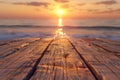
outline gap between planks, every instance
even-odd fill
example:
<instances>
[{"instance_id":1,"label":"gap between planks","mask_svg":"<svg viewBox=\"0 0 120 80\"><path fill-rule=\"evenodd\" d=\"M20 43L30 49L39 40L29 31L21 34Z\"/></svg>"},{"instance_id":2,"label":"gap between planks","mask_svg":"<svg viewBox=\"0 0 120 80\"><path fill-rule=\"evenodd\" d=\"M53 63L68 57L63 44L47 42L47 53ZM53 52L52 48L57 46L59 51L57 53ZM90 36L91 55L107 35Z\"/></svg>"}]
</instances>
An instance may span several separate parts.
<instances>
[{"instance_id":1,"label":"gap between planks","mask_svg":"<svg viewBox=\"0 0 120 80\"><path fill-rule=\"evenodd\" d=\"M50 46L54 40L51 40L49 44L46 47L40 56L38 58L30 71L28 72L27 76L25 76L25 78L23 80L30 80L32 76L33 76L38 66L38 64L40 63L41 59L43 58L49 47ZM96 80L99 80L97 79L96 75L94 75L94 72L92 71L91 67L86 61L80 54L77 50L71 41L68 39L67 38L64 38L68 40L68 42L71 44L71 46L72 46L83 62L83 63L85 63L87 67L95 78ZM67 69L67 67L69 67L69 66L67 66L67 62L65 62L65 66L66 66L66 68L65 69ZM52 70L54 70L55 73L57 69L56 68ZM57 64L55 64L53 66ZM74 53L75 54L75 53ZM54 67L53 68L54 68ZM66 70L67 71L67 70ZM56 74L56 73L55 74ZM56 75L55 76L56 76Z\"/></svg>"},{"instance_id":2,"label":"gap between planks","mask_svg":"<svg viewBox=\"0 0 120 80\"><path fill-rule=\"evenodd\" d=\"M49 53L44 53L44 54L41 61L40 62L38 68L32 78L32 79L29 80L34 80L38 79L45 80L43 79L48 80L76 80L77 78L77 80L81 79L84 80L82 79L89 80L98 80L95 77L88 68L87 66L86 68L89 73L90 73L88 77L87 74L83 68L84 67L80 68L80 66L79 69L82 69L84 72L75 70L72 72L70 72L72 68L69 67L71 67L70 64L73 66L76 66L76 63L75 62L71 63L73 62L68 63L65 59L63 60L62 60L63 58L63 56L61 55L68 56L66 55L65 55L68 48L70 52L70 54L68 51L68 53L73 56L69 57L71 59L74 61L76 58L77 60L75 61L78 61L84 64L86 62L84 62L76 51L73 45L71 45L71 41L70 43L66 37L64 41L63 39L65 38L61 38L61 39L55 39L48 49L51 52ZM60 79L62 77L59 76L62 76L58 73L55 73L60 70L55 66L61 67L59 68L63 68L63 73L62 71L63 79ZM46 68L44 73L44 71L42 73L40 66L42 66L43 62L46 65L48 66ZM57 57L61 58L60 64L61 62L62 61L63 65L57 64L56 60L57 58L55 57ZM58 56L59 55L58 52L55 51L60 50L63 49L61 50L66 51L59 54L62 56L62 57ZM82 74L83 76L80 75L80 76L77 75ZM79 67L74 67L77 69ZM61 77L59 79L57 77ZM76 72L75 73L75 74L72 73ZM42 68L44 69L44 67ZM56 74L57 76L56 78ZM61 41L62 40L62 43ZM80 73L77 73L78 72Z\"/></svg>"},{"instance_id":3,"label":"gap between planks","mask_svg":"<svg viewBox=\"0 0 120 80\"><path fill-rule=\"evenodd\" d=\"M68 39L67 39L75 50L81 58L88 68L95 78L97 80L101 80L100 76L99 78L98 76L98 74L97 76L93 68L92 67L85 59L76 48L74 44Z\"/></svg>"},{"instance_id":4,"label":"gap between planks","mask_svg":"<svg viewBox=\"0 0 120 80\"><path fill-rule=\"evenodd\" d=\"M48 48L51 44L53 41L52 39L45 49L41 55L37 60L35 64L28 74L23 80L30 80L30 79L34 74L36 70L39 63L44 55Z\"/></svg>"}]
</instances>

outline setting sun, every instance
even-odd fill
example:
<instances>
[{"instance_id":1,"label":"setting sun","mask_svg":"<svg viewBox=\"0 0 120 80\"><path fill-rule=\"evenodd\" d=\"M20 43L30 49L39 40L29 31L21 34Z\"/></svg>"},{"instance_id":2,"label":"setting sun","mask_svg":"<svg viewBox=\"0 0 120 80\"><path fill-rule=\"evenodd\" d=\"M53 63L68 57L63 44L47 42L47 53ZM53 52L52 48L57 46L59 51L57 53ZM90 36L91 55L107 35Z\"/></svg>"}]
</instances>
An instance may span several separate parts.
<instances>
[{"instance_id":1,"label":"setting sun","mask_svg":"<svg viewBox=\"0 0 120 80\"><path fill-rule=\"evenodd\" d=\"M57 12L60 17L64 15L65 13L66 12L62 9L58 9Z\"/></svg>"},{"instance_id":2,"label":"setting sun","mask_svg":"<svg viewBox=\"0 0 120 80\"><path fill-rule=\"evenodd\" d=\"M120 80L120 0L0 0L0 80Z\"/></svg>"},{"instance_id":3,"label":"setting sun","mask_svg":"<svg viewBox=\"0 0 120 80\"><path fill-rule=\"evenodd\" d=\"M58 10L58 15L63 15L64 11L61 9Z\"/></svg>"},{"instance_id":4,"label":"setting sun","mask_svg":"<svg viewBox=\"0 0 120 80\"><path fill-rule=\"evenodd\" d=\"M63 18L62 20L64 13L65 15L65 11L63 9L59 8L57 8L56 10L57 12L58 17L59 15L58 22L58 28L55 33L56 34L55 37L64 37L66 35L63 31Z\"/></svg>"}]
</instances>

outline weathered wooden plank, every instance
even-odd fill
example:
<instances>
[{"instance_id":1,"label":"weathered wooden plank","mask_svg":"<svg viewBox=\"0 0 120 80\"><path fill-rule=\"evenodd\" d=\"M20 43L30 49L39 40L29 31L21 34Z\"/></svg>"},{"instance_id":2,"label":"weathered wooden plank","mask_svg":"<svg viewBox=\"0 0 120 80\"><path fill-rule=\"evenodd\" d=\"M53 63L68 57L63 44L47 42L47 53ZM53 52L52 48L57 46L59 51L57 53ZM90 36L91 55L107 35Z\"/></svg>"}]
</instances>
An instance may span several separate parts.
<instances>
[{"instance_id":1,"label":"weathered wooden plank","mask_svg":"<svg viewBox=\"0 0 120 80\"><path fill-rule=\"evenodd\" d=\"M41 38L20 38L18 39L6 40L0 40L0 47L3 46L7 45L12 43L12 44L16 42L23 41L32 41L40 39Z\"/></svg>"},{"instance_id":2,"label":"weathered wooden plank","mask_svg":"<svg viewBox=\"0 0 120 80\"><path fill-rule=\"evenodd\" d=\"M89 66L90 66L94 73L97 77L98 79L109 80L119 80L120 76L119 77L120 73L119 67L120 65L120 59L117 57L111 54L101 51L97 50L99 49L94 49L97 47L93 47L92 44L94 41L95 40L87 39L88 40L82 39L77 39L79 40L75 39L77 40L71 40L74 44L76 48L82 56ZM117 65L114 65L115 64Z\"/></svg>"},{"instance_id":3,"label":"weathered wooden plank","mask_svg":"<svg viewBox=\"0 0 120 80\"><path fill-rule=\"evenodd\" d=\"M94 76L92 74L88 69L81 59L77 52L74 49L67 39L55 39L50 46L40 62L35 73L32 77L31 80L38 80L36 79L45 80L95 80Z\"/></svg>"},{"instance_id":4,"label":"weathered wooden plank","mask_svg":"<svg viewBox=\"0 0 120 80\"><path fill-rule=\"evenodd\" d=\"M94 51L97 51L98 52L101 53L102 56L102 58L105 58L103 60L105 59L107 62L109 62L109 64L111 64L111 68L113 66L117 68L120 69L119 65L120 66L120 59L118 57L114 56L115 54L114 51L111 51L111 52L102 48L101 47L104 47L104 45L101 46L101 47L98 47L98 46L94 45L94 42L98 42L99 40L101 40L101 39L97 39L97 40L95 40L90 43L90 48L94 49ZM117 42L119 44L118 42L120 41L117 41L116 42L115 41L114 42L110 40L108 40L109 41L109 43L107 41L106 39L102 39L102 40L105 40L105 42L107 42L107 43L105 43L107 46L108 44L113 44L108 46L114 46L116 48L116 47L120 47L120 46L117 45ZM115 52L119 51L117 49L113 49L116 50ZM102 41L103 43L104 44L104 41ZM117 46L114 46L116 44ZM112 42L110 43L110 41ZM109 49L109 47L107 47ZM117 70L117 71L119 71ZM102 43L101 43L102 44ZM107 43L108 43L108 44ZM99 45L99 44L98 45Z\"/></svg>"},{"instance_id":5,"label":"weathered wooden plank","mask_svg":"<svg viewBox=\"0 0 120 80\"><path fill-rule=\"evenodd\" d=\"M92 45L99 49L102 48L100 49L104 49L104 51L108 52L114 55L115 55L120 58L120 48L119 41L118 41L114 42L116 41L111 41L111 44L109 40L107 42L106 38L104 42L103 40L104 40L103 38L101 42L101 39L97 39L91 43Z\"/></svg>"},{"instance_id":6,"label":"weathered wooden plank","mask_svg":"<svg viewBox=\"0 0 120 80\"><path fill-rule=\"evenodd\" d=\"M4 58L5 59L0 60L0 80L23 80L28 74L32 69L38 59L44 51L48 44L50 43L51 39L41 39L43 40L39 40L29 44L29 46L27 46L21 49L14 54Z\"/></svg>"},{"instance_id":7,"label":"weathered wooden plank","mask_svg":"<svg viewBox=\"0 0 120 80\"><path fill-rule=\"evenodd\" d=\"M28 44L34 41L39 40L39 38L26 38L22 39L18 39L11 41L4 42L8 44L1 46L0 47L0 59L1 59L10 55L16 52L22 48L28 45L30 45Z\"/></svg>"},{"instance_id":8,"label":"weathered wooden plank","mask_svg":"<svg viewBox=\"0 0 120 80\"><path fill-rule=\"evenodd\" d=\"M113 45L120 46L120 41L112 40L101 38L96 38L97 41L99 41L107 43Z\"/></svg>"},{"instance_id":9,"label":"weathered wooden plank","mask_svg":"<svg viewBox=\"0 0 120 80\"><path fill-rule=\"evenodd\" d=\"M120 45L109 44L104 42L102 42L95 40L97 41L95 41L91 43L99 47L104 49L109 52L118 53L120 53Z\"/></svg>"},{"instance_id":10,"label":"weathered wooden plank","mask_svg":"<svg viewBox=\"0 0 120 80\"><path fill-rule=\"evenodd\" d=\"M113 73L114 71L116 75L119 75L120 73L120 66L119 68L120 64L120 59L116 56L114 54L110 54L112 53L105 51L107 50L97 48L96 46L92 45L91 44L91 48L95 50L93 51L99 55L98 57L95 57L99 60L104 62L106 66L108 66L109 69L113 70Z\"/></svg>"}]
</instances>

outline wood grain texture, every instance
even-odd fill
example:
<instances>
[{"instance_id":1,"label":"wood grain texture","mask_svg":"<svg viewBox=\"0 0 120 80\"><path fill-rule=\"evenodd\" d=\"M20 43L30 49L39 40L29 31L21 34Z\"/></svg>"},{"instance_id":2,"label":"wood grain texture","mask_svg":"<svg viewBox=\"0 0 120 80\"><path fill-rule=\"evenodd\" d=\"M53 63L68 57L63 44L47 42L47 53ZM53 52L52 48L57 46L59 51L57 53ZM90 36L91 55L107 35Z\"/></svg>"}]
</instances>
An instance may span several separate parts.
<instances>
[{"instance_id":1,"label":"wood grain texture","mask_svg":"<svg viewBox=\"0 0 120 80\"><path fill-rule=\"evenodd\" d=\"M95 75L96 75L98 79L109 80L119 80L120 78L120 59L116 56L115 56L113 51L113 54L111 54L112 52L111 53L101 48L99 48L93 44L99 42L98 40L94 39L73 39L70 41L72 41L76 48L86 61L89 65L93 71ZM109 47L113 47L111 46L114 45L114 41L113 44L111 41L112 45L110 45L105 41L103 42L107 45L109 45ZM105 46L100 44L101 47L105 47ZM110 49L107 47L106 45L107 49ZM117 49L116 51L118 51Z\"/></svg>"},{"instance_id":2,"label":"wood grain texture","mask_svg":"<svg viewBox=\"0 0 120 80\"><path fill-rule=\"evenodd\" d=\"M86 38L76 39L68 38L70 39L64 38L57 38L53 40L52 38L47 38L43 39L37 38L26 38L24 39L19 39L6 41L0 42L0 80L119 80L120 78L120 55L119 57L120 51L120 45L119 41L115 41L104 39L99 38L95 39Z\"/></svg>"},{"instance_id":3,"label":"wood grain texture","mask_svg":"<svg viewBox=\"0 0 120 80\"><path fill-rule=\"evenodd\" d=\"M51 39L50 40L44 39L40 39L42 40L38 40L29 44L30 45L23 48L11 55L4 58L0 60L0 80L23 80L33 67L37 60L41 55L48 44L50 43Z\"/></svg>"},{"instance_id":4,"label":"wood grain texture","mask_svg":"<svg viewBox=\"0 0 120 80\"><path fill-rule=\"evenodd\" d=\"M35 73L31 79L32 80L95 80L94 76L92 74L88 69L84 63L81 59L77 52L74 49L67 39L56 39L50 46L40 62Z\"/></svg>"},{"instance_id":5,"label":"wood grain texture","mask_svg":"<svg viewBox=\"0 0 120 80\"><path fill-rule=\"evenodd\" d=\"M0 59L8 56L15 53L16 52L22 48L26 46L35 41L39 40L39 38L28 38L24 39L17 39L9 41L1 42L1 44L5 44L6 45L1 45L0 48Z\"/></svg>"}]
</instances>

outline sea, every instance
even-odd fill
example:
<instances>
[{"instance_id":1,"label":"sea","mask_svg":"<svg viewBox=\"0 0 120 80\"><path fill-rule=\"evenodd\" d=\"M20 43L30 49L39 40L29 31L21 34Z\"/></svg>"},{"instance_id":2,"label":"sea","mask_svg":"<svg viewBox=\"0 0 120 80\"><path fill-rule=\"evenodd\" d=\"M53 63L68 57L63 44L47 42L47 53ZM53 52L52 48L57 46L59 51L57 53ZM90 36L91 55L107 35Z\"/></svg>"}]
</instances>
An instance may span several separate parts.
<instances>
[{"instance_id":1,"label":"sea","mask_svg":"<svg viewBox=\"0 0 120 80\"><path fill-rule=\"evenodd\" d=\"M58 20L56 19L0 19L0 40L6 40L20 38L27 38L31 37L36 38L43 38L54 37L55 33L55 32L58 28ZM114 40L120 41L120 19L63 19L63 30L66 34L67 36L75 38L104 38Z\"/></svg>"}]
</instances>

